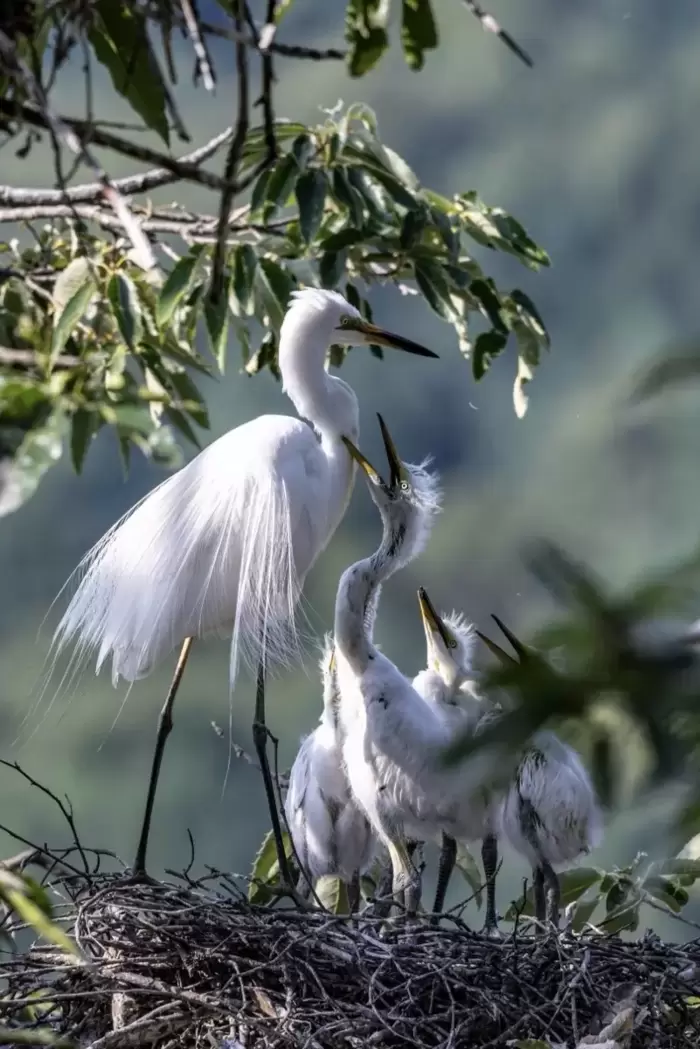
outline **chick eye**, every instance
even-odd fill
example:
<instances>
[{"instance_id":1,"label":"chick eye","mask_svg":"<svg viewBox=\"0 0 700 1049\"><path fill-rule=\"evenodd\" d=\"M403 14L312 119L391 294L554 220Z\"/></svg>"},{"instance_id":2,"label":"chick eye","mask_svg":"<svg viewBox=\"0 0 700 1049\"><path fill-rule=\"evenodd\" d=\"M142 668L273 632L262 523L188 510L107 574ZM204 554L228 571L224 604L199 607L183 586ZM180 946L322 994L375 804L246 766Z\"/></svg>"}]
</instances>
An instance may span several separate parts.
<instances>
[{"instance_id":1,"label":"chick eye","mask_svg":"<svg viewBox=\"0 0 700 1049\"><path fill-rule=\"evenodd\" d=\"M351 322L351 317L348 315L343 315L340 320L340 327L347 327Z\"/></svg>"},{"instance_id":2,"label":"chick eye","mask_svg":"<svg viewBox=\"0 0 700 1049\"><path fill-rule=\"evenodd\" d=\"M454 649L457 647L457 643L455 639L451 639L449 642L449 648Z\"/></svg>"},{"instance_id":3,"label":"chick eye","mask_svg":"<svg viewBox=\"0 0 700 1049\"><path fill-rule=\"evenodd\" d=\"M409 486L408 482L404 480L400 482L400 487L402 491L407 491L409 490Z\"/></svg>"}]
</instances>

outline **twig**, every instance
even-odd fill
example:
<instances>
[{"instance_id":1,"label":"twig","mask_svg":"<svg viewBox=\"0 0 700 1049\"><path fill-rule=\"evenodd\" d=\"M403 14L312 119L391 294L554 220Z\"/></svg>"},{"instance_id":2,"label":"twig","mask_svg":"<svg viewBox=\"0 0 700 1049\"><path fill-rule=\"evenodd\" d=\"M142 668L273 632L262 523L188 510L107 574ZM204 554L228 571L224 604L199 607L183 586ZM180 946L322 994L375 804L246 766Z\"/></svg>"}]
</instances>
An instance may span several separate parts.
<instances>
[{"instance_id":1,"label":"twig","mask_svg":"<svg viewBox=\"0 0 700 1049\"><path fill-rule=\"evenodd\" d=\"M44 368L44 363L36 351L29 349L19 349L0 347L0 366L6 366L11 367L16 366L30 368ZM54 368L74 368L79 361L78 357L72 357L68 355L59 355L53 362Z\"/></svg>"},{"instance_id":2,"label":"twig","mask_svg":"<svg viewBox=\"0 0 700 1049\"><path fill-rule=\"evenodd\" d=\"M238 90L237 118L234 135L227 154L224 171L224 178L228 187L221 194L216 240L212 257L212 269L209 295L212 302L217 303L223 295L226 242L230 214L235 194L234 182L240 157L248 130L249 118L249 99L247 49L239 40L236 44L236 67ZM235 12L234 16L236 28L240 32L242 27L244 10L244 0L235 0Z\"/></svg>"},{"instance_id":3,"label":"twig","mask_svg":"<svg viewBox=\"0 0 700 1049\"><path fill-rule=\"evenodd\" d=\"M5 33L0 29L0 53L9 67L14 68L23 82L25 89L37 108L37 115L49 130L54 144L57 167L60 172L58 143L62 142L75 156L83 161L91 168L102 188L102 194L113 209L134 247L136 262L146 271L159 270L155 256L148 241L135 218L131 214L125 202L91 151L78 137L70 126L52 111L43 89Z\"/></svg>"},{"instance_id":4,"label":"twig","mask_svg":"<svg viewBox=\"0 0 700 1049\"><path fill-rule=\"evenodd\" d=\"M480 21L483 29L498 36L506 46L524 62L528 67L532 68L534 64L531 58L520 46L509 33L504 30L492 15L484 10L476 0L462 0L467 9Z\"/></svg>"},{"instance_id":5,"label":"twig","mask_svg":"<svg viewBox=\"0 0 700 1049\"><path fill-rule=\"evenodd\" d=\"M65 192L53 189L29 189L0 185L0 205L45 205L60 204L67 200L74 203L97 203L101 196L102 188L98 181L67 188ZM125 196L141 194L177 181L181 176L168 169L158 167L141 174L128 176L113 180L114 187ZM223 145L229 140L233 133L233 128L229 127L195 150L176 159L178 164L196 167L200 163L208 159Z\"/></svg>"},{"instance_id":6,"label":"twig","mask_svg":"<svg viewBox=\"0 0 700 1049\"><path fill-rule=\"evenodd\" d=\"M316 61L335 60L344 61L347 53L344 49L334 48L320 49L304 46L284 44L275 40L269 44L269 51L279 56ZM259 41L240 30L233 30L229 28L218 26L200 19L200 26L203 32L221 39L228 39L235 43L242 42L245 46L259 50Z\"/></svg>"},{"instance_id":7,"label":"twig","mask_svg":"<svg viewBox=\"0 0 700 1049\"><path fill-rule=\"evenodd\" d=\"M195 53L197 68L205 90L211 92L215 91L216 78L211 60L200 30L198 13L194 4L191 0L180 0L180 5L189 36Z\"/></svg>"}]
</instances>

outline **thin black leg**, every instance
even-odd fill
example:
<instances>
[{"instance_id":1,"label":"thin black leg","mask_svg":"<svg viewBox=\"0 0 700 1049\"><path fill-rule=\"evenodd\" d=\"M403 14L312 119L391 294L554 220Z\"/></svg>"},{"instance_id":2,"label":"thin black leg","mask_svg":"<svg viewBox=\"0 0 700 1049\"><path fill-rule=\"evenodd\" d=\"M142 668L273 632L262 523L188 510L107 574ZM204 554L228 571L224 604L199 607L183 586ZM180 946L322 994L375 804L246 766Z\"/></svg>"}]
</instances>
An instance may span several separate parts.
<instances>
[{"instance_id":1,"label":"thin black leg","mask_svg":"<svg viewBox=\"0 0 700 1049\"><path fill-rule=\"evenodd\" d=\"M495 877L498 860L498 847L496 835L487 834L482 841L482 860L486 882L486 910L484 932L491 932L498 929L498 924L496 912L495 887Z\"/></svg>"},{"instance_id":2,"label":"thin black leg","mask_svg":"<svg viewBox=\"0 0 700 1049\"><path fill-rule=\"evenodd\" d=\"M194 638L185 638L183 643L170 687L159 716L155 748L140 836L133 868L134 875L143 877L146 872L146 857L155 798L166 741L173 727L172 713L176 696L185 668Z\"/></svg>"},{"instance_id":3,"label":"thin black leg","mask_svg":"<svg viewBox=\"0 0 700 1049\"><path fill-rule=\"evenodd\" d=\"M560 903L560 885L558 877L556 873L549 863L544 862L542 866L546 890L547 903L546 912L546 918L558 930L560 917L559 911Z\"/></svg>"},{"instance_id":4,"label":"thin black leg","mask_svg":"<svg viewBox=\"0 0 700 1049\"><path fill-rule=\"evenodd\" d=\"M348 885L349 914L352 915L359 909L361 898L360 873L357 869Z\"/></svg>"},{"instance_id":5,"label":"thin black leg","mask_svg":"<svg viewBox=\"0 0 700 1049\"><path fill-rule=\"evenodd\" d=\"M261 659L258 666L256 688L255 717L252 728L253 740L260 764L276 849L281 880L285 888L294 888L284 846L273 781L267 755L267 745L268 733L265 717L265 690L264 667Z\"/></svg>"},{"instance_id":6,"label":"thin black leg","mask_svg":"<svg viewBox=\"0 0 700 1049\"><path fill-rule=\"evenodd\" d=\"M534 911L536 920L543 925L546 919L546 909L544 883L544 873L542 867L539 866L533 870L533 883ZM537 930L541 931L541 924Z\"/></svg>"},{"instance_id":7,"label":"thin black leg","mask_svg":"<svg viewBox=\"0 0 700 1049\"><path fill-rule=\"evenodd\" d=\"M456 840L443 832L441 850L439 860L437 884L433 907L433 915L442 914L448 885L455 865L457 853L457 845Z\"/></svg>"}]
</instances>

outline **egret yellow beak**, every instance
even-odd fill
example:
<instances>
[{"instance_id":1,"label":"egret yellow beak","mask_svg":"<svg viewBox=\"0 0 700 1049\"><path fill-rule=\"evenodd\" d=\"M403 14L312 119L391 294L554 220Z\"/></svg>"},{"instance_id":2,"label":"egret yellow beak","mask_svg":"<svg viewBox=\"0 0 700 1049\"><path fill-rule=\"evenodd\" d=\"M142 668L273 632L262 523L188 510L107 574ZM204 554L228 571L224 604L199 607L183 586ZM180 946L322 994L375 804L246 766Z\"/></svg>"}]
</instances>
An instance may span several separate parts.
<instances>
[{"instance_id":1,"label":"egret yellow beak","mask_svg":"<svg viewBox=\"0 0 700 1049\"><path fill-rule=\"evenodd\" d=\"M396 486L404 476L405 472L402 463L390 434L381 414L377 413L382 436L389 466L389 484L392 488Z\"/></svg>"},{"instance_id":2,"label":"egret yellow beak","mask_svg":"<svg viewBox=\"0 0 700 1049\"><path fill-rule=\"evenodd\" d=\"M381 483L381 477L372 465L350 439L342 435L342 440L351 456L359 465L363 470L369 479L375 483Z\"/></svg>"},{"instance_id":3,"label":"egret yellow beak","mask_svg":"<svg viewBox=\"0 0 700 1049\"><path fill-rule=\"evenodd\" d=\"M336 654L335 647L333 647L330 657L328 668L329 673L333 673L335 669L336 665Z\"/></svg>"},{"instance_id":4,"label":"egret yellow beak","mask_svg":"<svg viewBox=\"0 0 700 1049\"><path fill-rule=\"evenodd\" d=\"M366 321L362 320L352 326L364 335L369 343L396 349L423 357L438 358L438 354L407 338L388 331Z\"/></svg>"},{"instance_id":5,"label":"egret yellow beak","mask_svg":"<svg viewBox=\"0 0 700 1049\"><path fill-rule=\"evenodd\" d=\"M435 609L425 589L421 587L418 590L418 600L424 627L426 632L439 634L446 647L449 647L450 639L447 635L443 621Z\"/></svg>"}]
</instances>

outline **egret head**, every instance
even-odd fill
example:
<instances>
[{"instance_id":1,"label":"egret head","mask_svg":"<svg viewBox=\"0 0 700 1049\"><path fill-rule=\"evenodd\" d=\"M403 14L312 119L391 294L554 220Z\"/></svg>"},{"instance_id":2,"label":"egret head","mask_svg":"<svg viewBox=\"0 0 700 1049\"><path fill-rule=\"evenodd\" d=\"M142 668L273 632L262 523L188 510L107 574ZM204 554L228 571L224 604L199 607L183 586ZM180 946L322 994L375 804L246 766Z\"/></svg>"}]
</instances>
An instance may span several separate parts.
<instances>
[{"instance_id":1,"label":"egret head","mask_svg":"<svg viewBox=\"0 0 700 1049\"><path fill-rule=\"evenodd\" d=\"M427 539L433 519L440 509L442 494L439 487L437 475L429 470L430 459L420 464L406 464L400 458L382 416L378 414L379 422L388 462L387 480L383 478L356 446L346 437L342 438L349 452L364 472L372 498L390 528L397 545L401 546L401 554L392 549L391 556L397 558L397 566L404 564L419 553Z\"/></svg>"},{"instance_id":2,"label":"egret head","mask_svg":"<svg viewBox=\"0 0 700 1049\"><path fill-rule=\"evenodd\" d=\"M473 625L460 613L441 615L437 613L425 589L421 587L418 591L418 600L426 638L427 658L427 666L441 677L450 691L456 692L465 682L474 680L476 676L473 666L473 660L476 635Z\"/></svg>"},{"instance_id":3,"label":"egret head","mask_svg":"<svg viewBox=\"0 0 700 1049\"><path fill-rule=\"evenodd\" d=\"M288 309L281 331L280 352L283 352L283 345L291 343L289 336L294 334L300 341L309 342L316 336L319 344L323 344L324 350L333 344L349 346L368 346L373 344L405 351L419 356L437 358L437 354L417 343L379 327L364 319L358 310L336 291L326 289L306 288L292 292Z\"/></svg>"}]
</instances>

